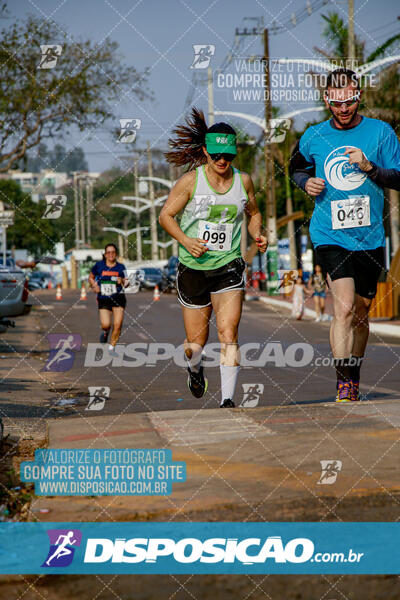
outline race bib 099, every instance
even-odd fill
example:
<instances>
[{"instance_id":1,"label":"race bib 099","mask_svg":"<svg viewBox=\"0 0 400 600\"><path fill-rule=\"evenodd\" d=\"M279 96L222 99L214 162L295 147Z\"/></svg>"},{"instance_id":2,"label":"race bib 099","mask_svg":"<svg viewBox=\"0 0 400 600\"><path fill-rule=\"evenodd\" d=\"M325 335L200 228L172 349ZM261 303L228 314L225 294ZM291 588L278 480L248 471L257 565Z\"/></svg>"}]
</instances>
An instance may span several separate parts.
<instances>
[{"instance_id":1,"label":"race bib 099","mask_svg":"<svg viewBox=\"0 0 400 600\"><path fill-rule=\"evenodd\" d=\"M214 223L202 220L200 220L198 228L198 238L206 240L208 249L214 251L229 251L232 245L233 223Z\"/></svg>"}]
</instances>

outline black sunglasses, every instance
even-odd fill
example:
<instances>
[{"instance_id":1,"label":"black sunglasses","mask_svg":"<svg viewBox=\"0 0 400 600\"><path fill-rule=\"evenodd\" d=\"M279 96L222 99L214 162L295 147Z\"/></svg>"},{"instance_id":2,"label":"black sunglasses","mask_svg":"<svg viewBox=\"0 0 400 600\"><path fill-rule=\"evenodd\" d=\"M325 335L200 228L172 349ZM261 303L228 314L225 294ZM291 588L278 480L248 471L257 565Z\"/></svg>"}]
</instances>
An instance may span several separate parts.
<instances>
[{"instance_id":1,"label":"black sunglasses","mask_svg":"<svg viewBox=\"0 0 400 600\"><path fill-rule=\"evenodd\" d=\"M222 158L226 161L228 162L232 162L234 159L236 155L235 154L225 153L217 153L215 154L210 154L211 159L215 162L221 159Z\"/></svg>"}]
</instances>

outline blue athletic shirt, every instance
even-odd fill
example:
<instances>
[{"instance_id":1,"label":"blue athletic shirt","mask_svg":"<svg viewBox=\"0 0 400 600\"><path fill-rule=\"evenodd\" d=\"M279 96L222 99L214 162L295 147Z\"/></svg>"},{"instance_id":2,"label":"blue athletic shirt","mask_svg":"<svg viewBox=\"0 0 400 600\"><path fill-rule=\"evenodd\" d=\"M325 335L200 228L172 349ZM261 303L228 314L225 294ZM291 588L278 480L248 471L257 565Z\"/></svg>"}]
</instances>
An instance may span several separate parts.
<instances>
[{"instance_id":1,"label":"blue athletic shirt","mask_svg":"<svg viewBox=\"0 0 400 600\"><path fill-rule=\"evenodd\" d=\"M325 190L315 198L315 206L310 225L310 236L314 246L335 244L352 251L373 249L385 245L385 237L383 223L383 214L384 196L382 188L355 165L349 165L348 156L343 154L349 146L361 149L368 160L385 169L400 169L400 145L394 131L390 125L380 120L363 117L361 123L352 129L346 130L335 129L329 120L309 127L300 139L299 149L306 160L315 165L315 176L325 180ZM366 194L370 199L370 225L361 227L352 227L345 229L332 229L331 201L339 200Z\"/></svg>"},{"instance_id":2,"label":"blue athletic shirt","mask_svg":"<svg viewBox=\"0 0 400 600\"><path fill-rule=\"evenodd\" d=\"M103 285L103 292L112 292L113 288L115 288L115 293L97 293L97 299L102 299L115 297L117 294L124 293L124 289L122 285L116 283L118 277L124 278L126 269L124 264L118 262L112 267L108 266L105 260L101 260L94 265L91 271L95 278L96 282L102 290L102 283Z\"/></svg>"}]
</instances>

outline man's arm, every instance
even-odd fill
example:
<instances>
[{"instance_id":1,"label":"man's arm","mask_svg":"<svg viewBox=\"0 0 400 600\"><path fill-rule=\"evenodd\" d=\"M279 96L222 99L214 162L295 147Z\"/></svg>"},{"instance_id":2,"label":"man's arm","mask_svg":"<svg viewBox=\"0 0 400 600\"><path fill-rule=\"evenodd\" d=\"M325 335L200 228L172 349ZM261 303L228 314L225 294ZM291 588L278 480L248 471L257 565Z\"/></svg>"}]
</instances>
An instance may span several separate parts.
<instances>
[{"instance_id":1,"label":"man's arm","mask_svg":"<svg viewBox=\"0 0 400 600\"><path fill-rule=\"evenodd\" d=\"M377 185L400 191L400 170L395 168L383 168L368 160L360 149L351 147L349 147L344 154L349 156L349 160L350 164L357 164L359 168L367 174Z\"/></svg>"},{"instance_id":2,"label":"man's arm","mask_svg":"<svg viewBox=\"0 0 400 600\"><path fill-rule=\"evenodd\" d=\"M309 162L300 151L300 142L298 142L293 152L290 160L289 169L290 174L296 185L308 194L314 197L319 195L325 188L325 181L321 178L315 178L315 165L313 162Z\"/></svg>"},{"instance_id":3,"label":"man's arm","mask_svg":"<svg viewBox=\"0 0 400 600\"><path fill-rule=\"evenodd\" d=\"M307 161L306 159L300 151L300 142L298 142L295 147L292 154L290 159L289 170L291 176L295 182L297 186L305 191L305 185L308 179L315 176L315 165L312 163Z\"/></svg>"},{"instance_id":4,"label":"man's arm","mask_svg":"<svg viewBox=\"0 0 400 600\"><path fill-rule=\"evenodd\" d=\"M368 176L379 186L400 191L400 170L394 169L386 169L378 166L374 163L370 162L372 169L369 171L367 171Z\"/></svg>"}]
</instances>

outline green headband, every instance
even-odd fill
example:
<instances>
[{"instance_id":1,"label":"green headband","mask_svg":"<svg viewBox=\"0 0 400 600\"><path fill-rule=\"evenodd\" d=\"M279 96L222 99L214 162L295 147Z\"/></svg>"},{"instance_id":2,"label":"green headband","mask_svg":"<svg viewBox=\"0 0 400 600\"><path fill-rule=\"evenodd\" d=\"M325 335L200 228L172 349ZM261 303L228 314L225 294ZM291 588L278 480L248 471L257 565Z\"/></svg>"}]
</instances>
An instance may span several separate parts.
<instances>
[{"instance_id":1,"label":"green headband","mask_svg":"<svg viewBox=\"0 0 400 600\"><path fill-rule=\"evenodd\" d=\"M217 154L221 153L237 155L236 140L236 135L234 134L212 132L210 133L206 133L205 138L207 152L210 154Z\"/></svg>"}]
</instances>

